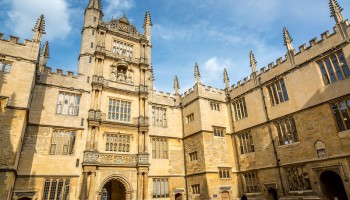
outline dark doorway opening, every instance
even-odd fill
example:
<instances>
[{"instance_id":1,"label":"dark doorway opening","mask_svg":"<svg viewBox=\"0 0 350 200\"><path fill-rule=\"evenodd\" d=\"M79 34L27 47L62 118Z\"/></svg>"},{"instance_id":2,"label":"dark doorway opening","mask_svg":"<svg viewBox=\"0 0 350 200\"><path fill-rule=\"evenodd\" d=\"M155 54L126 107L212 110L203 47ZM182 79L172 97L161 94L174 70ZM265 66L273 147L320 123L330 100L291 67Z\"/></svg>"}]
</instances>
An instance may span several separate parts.
<instances>
[{"instance_id":1,"label":"dark doorway opening","mask_svg":"<svg viewBox=\"0 0 350 200\"><path fill-rule=\"evenodd\" d=\"M277 192L276 189L272 188L269 188L268 191L268 200L278 200Z\"/></svg>"},{"instance_id":2,"label":"dark doorway opening","mask_svg":"<svg viewBox=\"0 0 350 200\"><path fill-rule=\"evenodd\" d=\"M126 189L124 185L120 182L116 180L112 180L105 184L104 189L103 187L102 192L101 199L104 200L125 200L126 198Z\"/></svg>"},{"instance_id":3,"label":"dark doorway opening","mask_svg":"<svg viewBox=\"0 0 350 200\"><path fill-rule=\"evenodd\" d=\"M348 200L346 192L341 178L336 172L332 171L325 171L321 174L320 179L324 196L328 199Z\"/></svg>"},{"instance_id":4,"label":"dark doorway opening","mask_svg":"<svg viewBox=\"0 0 350 200\"><path fill-rule=\"evenodd\" d=\"M17 200L32 200L32 199L27 197L23 197L19 199Z\"/></svg>"},{"instance_id":5,"label":"dark doorway opening","mask_svg":"<svg viewBox=\"0 0 350 200\"><path fill-rule=\"evenodd\" d=\"M182 200L182 194L178 193L176 194L175 195L175 200Z\"/></svg>"},{"instance_id":6,"label":"dark doorway opening","mask_svg":"<svg viewBox=\"0 0 350 200\"><path fill-rule=\"evenodd\" d=\"M230 200L229 192L227 191L225 191L221 193L222 199L223 200Z\"/></svg>"}]
</instances>

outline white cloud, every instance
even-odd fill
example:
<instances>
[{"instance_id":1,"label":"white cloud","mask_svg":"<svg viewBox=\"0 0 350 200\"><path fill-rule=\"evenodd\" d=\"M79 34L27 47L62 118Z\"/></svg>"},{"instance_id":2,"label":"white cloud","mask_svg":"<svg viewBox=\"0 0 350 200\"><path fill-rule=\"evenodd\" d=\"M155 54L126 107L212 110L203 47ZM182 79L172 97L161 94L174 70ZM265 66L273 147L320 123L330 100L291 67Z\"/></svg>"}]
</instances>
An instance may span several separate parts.
<instances>
[{"instance_id":1,"label":"white cloud","mask_svg":"<svg viewBox=\"0 0 350 200\"><path fill-rule=\"evenodd\" d=\"M106 0L107 5L104 9L103 8L106 19L110 19L112 16L117 17L121 17L124 13L135 5L133 0Z\"/></svg>"},{"instance_id":2,"label":"white cloud","mask_svg":"<svg viewBox=\"0 0 350 200\"><path fill-rule=\"evenodd\" d=\"M215 56L206 61L204 65L204 72L201 77L203 77L201 81L205 84L213 85L212 84L218 85L216 84L222 82L224 68L228 69L231 65L232 62L231 59L218 58Z\"/></svg>"},{"instance_id":3,"label":"white cloud","mask_svg":"<svg viewBox=\"0 0 350 200\"><path fill-rule=\"evenodd\" d=\"M71 15L73 12L66 0L51 0L47 1L39 0L14 0L8 3L10 8L6 13L9 17L9 21L7 23L7 27L11 30L17 35L30 39L33 35L31 31L40 15L44 13L46 24L46 36L45 36L47 40L58 39L65 39L67 35L71 32L72 28L70 22Z\"/></svg>"}]
</instances>

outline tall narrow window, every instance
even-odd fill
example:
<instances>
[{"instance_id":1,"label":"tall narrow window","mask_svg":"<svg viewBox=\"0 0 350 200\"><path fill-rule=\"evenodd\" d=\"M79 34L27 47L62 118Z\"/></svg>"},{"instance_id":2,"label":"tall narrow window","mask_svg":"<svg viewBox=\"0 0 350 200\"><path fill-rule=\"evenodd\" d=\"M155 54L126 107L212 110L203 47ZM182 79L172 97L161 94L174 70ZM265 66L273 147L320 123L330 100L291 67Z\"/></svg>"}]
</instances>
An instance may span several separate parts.
<instances>
[{"instance_id":1,"label":"tall narrow window","mask_svg":"<svg viewBox=\"0 0 350 200\"><path fill-rule=\"evenodd\" d=\"M133 56L133 46L130 44L129 44L119 41L114 40L112 46L112 52L120 55L125 55L127 57L132 58Z\"/></svg>"},{"instance_id":2,"label":"tall narrow window","mask_svg":"<svg viewBox=\"0 0 350 200\"><path fill-rule=\"evenodd\" d=\"M91 42L90 47L91 48L95 47L94 46L93 42Z\"/></svg>"},{"instance_id":3,"label":"tall narrow window","mask_svg":"<svg viewBox=\"0 0 350 200\"><path fill-rule=\"evenodd\" d=\"M166 112L166 108L156 107L152 107L152 124L155 126L166 127L167 125Z\"/></svg>"},{"instance_id":4,"label":"tall narrow window","mask_svg":"<svg viewBox=\"0 0 350 200\"><path fill-rule=\"evenodd\" d=\"M251 173L246 173L243 175L245 179L246 193L254 193L259 192L259 188L257 172L249 172Z\"/></svg>"},{"instance_id":5,"label":"tall narrow window","mask_svg":"<svg viewBox=\"0 0 350 200\"><path fill-rule=\"evenodd\" d=\"M117 134L108 134L106 138L106 151L126 152L129 152L130 150L130 137L129 135Z\"/></svg>"},{"instance_id":6,"label":"tall narrow window","mask_svg":"<svg viewBox=\"0 0 350 200\"><path fill-rule=\"evenodd\" d=\"M288 117L290 118L283 119L276 122L275 123L277 129L279 140L280 145L282 145L294 143L299 141L297 131L293 117Z\"/></svg>"},{"instance_id":7,"label":"tall narrow window","mask_svg":"<svg viewBox=\"0 0 350 200\"><path fill-rule=\"evenodd\" d=\"M210 102L210 104L211 110L220 111L220 104L217 102Z\"/></svg>"},{"instance_id":8,"label":"tall narrow window","mask_svg":"<svg viewBox=\"0 0 350 200\"><path fill-rule=\"evenodd\" d=\"M79 108L81 95L72 93L60 92L58 97L58 101L56 111L57 114L69 115L74 116L78 116L79 114Z\"/></svg>"},{"instance_id":9,"label":"tall narrow window","mask_svg":"<svg viewBox=\"0 0 350 200\"><path fill-rule=\"evenodd\" d=\"M304 172L302 167L300 166L293 166L291 167L285 168L290 191L298 191L309 190L313 189L311 187L310 180L308 174L309 173Z\"/></svg>"},{"instance_id":10,"label":"tall narrow window","mask_svg":"<svg viewBox=\"0 0 350 200\"><path fill-rule=\"evenodd\" d=\"M252 131L248 131L240 134L238 134L238 138L240 143L240 148L241 154L243 154L253 152L255 151L254 147L253 138L251 132Z\"/></svg>"},{"instance_id":11,"label":"tall narrow window","mask_svg":"<svg viewBox=\"0 0 350 200\"><path fill-rule=\"evenodd\" d=\"M187 114L186 119L187 123L193 122L194 120L194 114L192 113L188 115Z\"/></svg>"},{"instance_id":12,"label":"tall narrow window","mask_svg":"<svg viewBox=\"0 0 350 200\"><path fill-rule=\"evenodd\" d=\"M213 127L213 132L214 136L223 137L225 137L225 128L219 127Z\"/></svg>"},{"instance_id":13,"label":"tall narrow window","mask_svg":"<svg viewBox=\"0 0 350 200\"><path fill-rule=\"evenodd\" d=\"M153 138L152 141L152 158L155 159L168 159L168 148L167 139Z\"/></svg>"},{"instance_id":14,"label":"tall narrow window","mask_svg":"<svg viewBox=\"0 0 350 200\"><path fill-rule=\"evenodd\" d=\"M235 118L236 120L237 121L244 118L248 117L248 114L245 101L245 98L242 98L234 102L233 103L234 110L235 114Z\"/></svg>"},{"instance_id":15,"label":"tall narrow window","mask_svg":"<svg viewBox=\"0 0 350 200\"><path fill-rule=\"evenodd\" d=\"M153 178L153 198L168 198L169 196L169 186L168 179L166 178Z\"/></svg>"},{"instance_id":16,"label":"tall narrow window","mask_svg":"<svg viewBox=\"0 0 350 200\"><path fill-rule=\"evenodd\" d=\"M63 180L65 179L58 179L60 180L55 179L51 180L50 179L46 179L44 183L43 198L43 200L68 200L69 198L69 193L70 181L69 179Z\"/></svg>"},{"instance_id":17,"label":"tall narrow window","mask_svg":"<svg viewBox=\"0 0 350 200\"><path fill-rule=\"evenodd\" d=\"M317 62L318 63L324 84L327 85L334 82L342 80L345 78L350 76L350 70L348 65L347 64L342 51L338 51L338 52L332 54L322 59Z\"/></svg>"},{"instance_id":18,"label":"tall narrow window","mask_svg":"<svg viewBox=\"0 0 350 200\"><path fill-rule=\"evenodd\" d=\"M192 190L192 194L200 194L200 185L198 184L194 184L196 185L191 185Z\"/></svg>"},{"instance_id":19,"label":"tall narrow window","mask_svg":"<svg viewBox=\"0 0 350 200\"><path fill-rule=\"evenodd\" d=\"M108 115L108 119L113 120L119 121L130 122L131 104L131 102L121 100L113 99L109 99Z\"/></svg>"},{"instance_id":20,"label":"tall narrow window","mask_svg":"<svg viewBox=\"0 0 350 200\"><path fill-rule=\"evenodd\" d=\"M332 104L331 106L335 117L339 132L340 131L350 130L350 99L345 99L343 100L342 100Z\"/></svg>"},{"instance_id":21,"label":"tall narrow window","mask_svg":"<svg viewBox=\"0 0 350 200\"><path fill-rule=\"evenodd\" d=\"M51 140L50 151L50 155L71 155L74 153L74 149L76 138L76 133L75 131L55 130L53 133Z\"/></svg>"},{"instance_id":22,"label":"tall narrow window","mask_svg":"<svg viewBox=\"0 0 350 200\"><path fill-rule=\"evenodd\" d=\"M284 102L289 100L288 94L286 88L285 83L283 79L280 79L268 85L267 88L270 98L271 105L273 106Z\"/></svg>"},{"instance_id":23,"label":"tall narrow window","mask_svg":"<svg viewBox=\"0 0 350 200\"><path fill-rule=\"evenodd\" d=\"M189 152L190 160L191 161L198 160L198 158L197 151L194 152L190 153Z\"/></svg>"}]
</instances>

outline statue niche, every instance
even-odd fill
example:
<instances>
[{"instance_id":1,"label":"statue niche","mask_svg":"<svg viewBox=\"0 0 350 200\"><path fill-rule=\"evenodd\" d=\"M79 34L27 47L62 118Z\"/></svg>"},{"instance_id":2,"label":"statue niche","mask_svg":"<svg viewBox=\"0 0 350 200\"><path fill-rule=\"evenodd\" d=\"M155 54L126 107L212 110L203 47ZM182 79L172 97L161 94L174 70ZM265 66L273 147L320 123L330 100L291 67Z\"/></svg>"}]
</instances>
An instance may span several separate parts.
<instances>
[{"instance_id":1,"label":"statue niche","mask_svg":"<svg viewBox=\"0 0 350 200\"><path fill-rule=\"evenodd\" d=\"M133 84L133 71L132 69L125 60L125 58L123 58L120 60L115 64L110 66L110 80L113 81L130 84Z\"/></svg>"}]
</instances>

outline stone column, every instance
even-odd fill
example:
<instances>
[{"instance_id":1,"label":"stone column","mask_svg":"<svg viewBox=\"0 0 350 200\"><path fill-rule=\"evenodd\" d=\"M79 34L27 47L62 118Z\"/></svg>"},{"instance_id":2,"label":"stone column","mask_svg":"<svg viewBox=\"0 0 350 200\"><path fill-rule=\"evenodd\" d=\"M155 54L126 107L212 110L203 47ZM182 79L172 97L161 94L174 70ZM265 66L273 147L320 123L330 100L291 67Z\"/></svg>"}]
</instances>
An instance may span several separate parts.
<instances>
[{"instance_id":1,"label":"stone column","mask_svg":"<svg viewBox=\"0 0 350 200\"><path fill-rule=\"evenodd\" d=\"M132 192L133 191L126 191L126 200L131 200Z\"/></svg>"},{"instance_id":2,"label":"stone column","mask_svg":"<svg viewBox=\"0 0 350 200\"><path fill-rule=\"evenodd\" d=\"M138 188L137 195L137 199L141 199L139 200L143 199L142 196L143 192L142 188L143 184L142 177L143 179L142 172L138 172Z\"/></svg>"},{"instance_id":3,"label":"stone column","mask_svg":"<svg viewBox=\"0 0 350 200\"><path fill-rule=\"evenodd\" d=\"M86 200L87 186L87 180L88 174L87 172L83 172L83 179L81 191L80 200Z\"/></svg>"},{"instance_id":4,"label":"stone column","mask_svg":"<svg viewBox=\"0 0 350 200\"><path fill-rule=\"evenodd\" d=\"M96 131L96 127L92 127L91 129L91 133L90 148L91 150L95 150L94 145Z\"/></svg>"},{"instance_id":5,"label":"stone column","mask_svg":"<svg viewBox=\"0 0 350 200\"><path fill-rule=\"evenodd\" d=\"M87 199L91 200L94 200L95 198L94 199L95 195L95 186L94 188L95 180L96 172L91 172L90 177L90 181L89 194L89 198Z\"/></svg>"},{"instance_id":6,"label":"stone column","mask_svg":"<svg viewBox=\"0 0 350 200\"><path fill-rule=\"evenodd\" d=\"M99 92L98 101L97 110L100 110L101 101L102 97L102 87L101 90Z\"/></svg>"},{"instance_id":7,"label":"stone column","mask_svg":"<svg viewBox=\"0 0 350 200\"><path fill-rule=\"evenodd\" d=\"M92 127L88 126L87 136L86 141L86 150L91 150L91 137Z\"/></svg>"},{"instance_id":8,"label":"stone column","mask_svg":"<svg viewBox=\"0 0 350 200\"><path fill-rule=\"evenodd\" d=\"M148 143L149 139L148 135L148 131L145 131L144 134L144 151L142 152L147 153L148 153Z\"/></svg>"},{"instance_id":9,"label":"stone column","mask_svg":"<svg viewBox=\"0 0 350 200\"><path fill-rule=\"evenodd\" d=\"M147 200L148 196L148 173L146 172L144 172L143 177L143 199L146 200Z\"/></svg>"},{"instance_id":10,"label":"stone column","mask_svg":"<svg viewBox=\"0 0 350 200\"><path fill-rule=\"evenodd\" d=\"M95 90L92 90L91 97L90 109L94 109L95 99Z\"/></svg>"}]
</instances>

